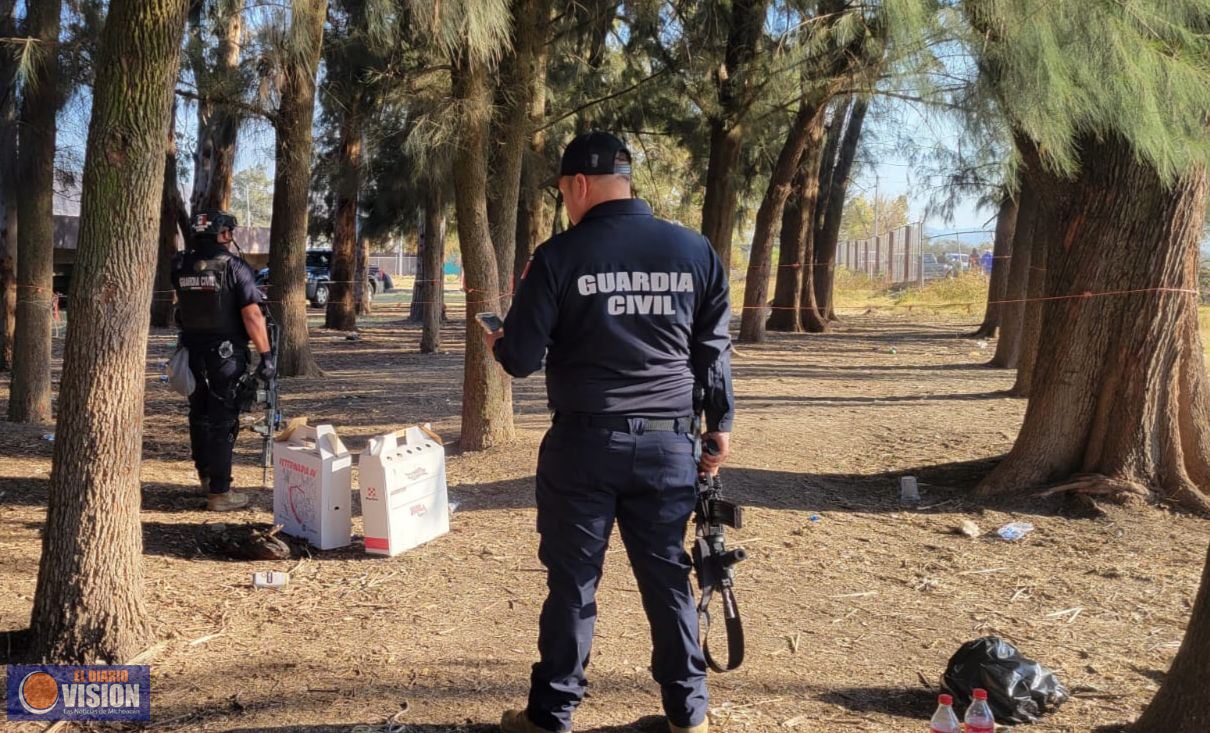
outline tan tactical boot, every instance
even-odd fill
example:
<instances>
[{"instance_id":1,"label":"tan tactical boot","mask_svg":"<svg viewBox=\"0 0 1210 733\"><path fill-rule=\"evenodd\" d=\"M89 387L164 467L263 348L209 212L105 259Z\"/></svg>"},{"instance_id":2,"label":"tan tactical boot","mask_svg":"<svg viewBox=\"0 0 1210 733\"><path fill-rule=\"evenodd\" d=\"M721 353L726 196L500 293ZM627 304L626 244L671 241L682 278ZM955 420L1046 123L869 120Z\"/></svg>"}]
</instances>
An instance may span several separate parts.
<instances>
[{"instance_id":1,"label":"tan tactical boot","mask_svg":"<svg viewBox=\"0 0 1210 733\"><path fill-rule=\"evenodd\" d=\"M247 495L233 491L229 491L221 494L211 494L208 498L208 510L218 512L231 511L241 509L248 505L249 500Z\"/></svg>"},{"instance_id":2,"label":"tan tactical boot","mask_svg":"<svg viewBox=\"0 0 1210 733\"><path fill-rule=\"evenodd\" d=\"M669 723L669 729L670 733L707 733L709 727L708 720L704 720L700 723L689 727L682 727Z\"/></svg>"},{"instance_id":3,"label":"tan tactical boot","mask_svg":"<svg viewBox=\"0 0 1210 733\"><path fill-rule=\"evenodd\" d=\"M508 710L503 713L500 725L501 733L554 733L540 727L530 721L524 711L520 710Z\"/></svg>"}]
</instances>

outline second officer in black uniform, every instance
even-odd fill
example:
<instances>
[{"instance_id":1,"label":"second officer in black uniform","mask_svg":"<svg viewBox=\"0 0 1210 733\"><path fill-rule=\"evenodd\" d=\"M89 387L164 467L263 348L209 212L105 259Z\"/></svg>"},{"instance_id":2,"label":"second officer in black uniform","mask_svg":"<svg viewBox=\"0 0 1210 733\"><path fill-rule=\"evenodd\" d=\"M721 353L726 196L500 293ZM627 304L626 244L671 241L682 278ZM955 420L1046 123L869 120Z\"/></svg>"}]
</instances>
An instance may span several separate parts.
<instances>
[{"instance_id":1,"label":"second officer in black uniform","mask_svg":"<svg viewBox=\"0 0 1210 733\"><path fill-rule=\"evenodd\" d=\"M248 496L232 491L232 455L239 424L238 384L250 365L249 339L261 356L255 375L268 383L276 371L254 271L244 260L229 251L237 221L227 212L201 211L191 219L193 246L177 258L171 278L178 297L177 317L181 329L180 344L189 350L189 366L196 380L196 388L189 398L189 423L192 454L202 490L208 494L208 509L225 512L247 506Z\"/></svg>"},{"instance_id":2,"label":"second officer in black uniform","mask_svg":"<svg viewBox=\"0 0 1210 733\"><path fill-rule=\"evenodd\" d=\"M686 525L695 505L698 471L715 472L728 454L733 405L730 371L729 298L726 271L702 235L654 217L648 205L630 194L631 155L615 136L597 132L579 136L568 145L561 162L559 185L573 227L538 247L522 278L503 328L490 335L496 360L514 377L526 377L544 366L553 422L540 447L537 472L539 555L548 572L548 595L541 612L538 644L540 658L533 668L527 709L505 712L500 728L506 733L570 732L573 712L583 697L596 613L596 595L611 529L616 521L636 578L652 632L652 668L672 733L706 733L706 666L698 637L698 619L690 577L691 564L684 547ZM704 389L705 433L722 451L698 460L699 431L693 398L695 383Z\"/></svg>"}]
</instances>

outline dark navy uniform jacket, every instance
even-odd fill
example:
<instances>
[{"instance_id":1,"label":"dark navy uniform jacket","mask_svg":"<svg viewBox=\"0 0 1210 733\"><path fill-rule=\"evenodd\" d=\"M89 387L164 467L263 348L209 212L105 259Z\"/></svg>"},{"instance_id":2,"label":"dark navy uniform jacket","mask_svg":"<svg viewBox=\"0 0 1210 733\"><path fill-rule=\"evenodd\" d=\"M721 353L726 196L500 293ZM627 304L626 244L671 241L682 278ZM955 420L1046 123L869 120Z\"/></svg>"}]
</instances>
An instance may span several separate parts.
<instances>
[{"instance_id":1,"label":"dark navy uniform jacket","mask_svg":"<svg viewBox=\"0 0 1210 733\"><path fill-rule=\"evenodd\" d=\"M657 418L682 417L692 415L694 382L704 386L707 430L730 431L734 402L730 371L729 298L727 275L707 240L696 232L654 217L648 204L638 199L605 201L587 212L580 223L538 247L523 274L504 325L504 336L495 344L495 358L513 377L525 377L545 366L550 407L558 412Z\"/></svg>"}]
</instances>

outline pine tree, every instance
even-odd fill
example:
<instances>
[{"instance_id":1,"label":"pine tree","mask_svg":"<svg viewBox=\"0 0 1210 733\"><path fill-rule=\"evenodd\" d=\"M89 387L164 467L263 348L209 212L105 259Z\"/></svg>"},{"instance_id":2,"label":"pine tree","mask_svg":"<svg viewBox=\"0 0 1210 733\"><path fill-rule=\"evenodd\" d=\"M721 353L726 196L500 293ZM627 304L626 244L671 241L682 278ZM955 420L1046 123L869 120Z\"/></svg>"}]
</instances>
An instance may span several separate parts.
<instances>
[{"instance_id":1,"label":"pine tree","mask_svg":"<svg viewBox=\"0 0 1210 733\"><path fill-rule=\"evenodd\" d=\"M281 330L278 370L281 376L311 376L321 373L310 349L305 292L305 255L307 243L308 194L311 180L312 134L316 78L323 40L327 0L293 0L288 30L277 26L278 72L280 76L280 101L273 118L276 135L275 149L276 159L272 223L270 232L269 291L270 309Z\"/></svg>"},{"instance_id":2,"label":"pine tree","mask_svg":"<svg viewBox=\"0 0 1210 733\"><path fill-rule=\"evenodd\" d=\"M241 109L230 102L241 97L250 80L241 68L241 50L244 46L243 0L191 0L189 16L190 29L186 52L197 90L197 141L193 157L194 169L190 206L193 213L206 209L229 210L231 206L238 134L242 118ZM214 38L212 46L207 39L211 34Z\"/></svg>"},{"instance_id":3,"label":"pine tree","mask_svg":"<svg viewBox=\"0 0 1210 733\"><path fill-rule=\"evenodd\" d=\"M326 81L323 96L326 115L337 129L333 170L328 179L334 194L332 241L331 285L325 316L325 327L345 331L355 330L358 311L355 284L358 280L357 234L363 171L365 129L375 101L368 74L374 61L369 45L369 21L365 0L342 0L335 5L333 28L325 46Z\"/></svg>"},{"instance_id":4,"label":"pine tree","mask_svg":"<svg viewBox=\"0 0 1210 733\"><path fill-rule=\"evenodd\" d=\"M17 297L12 378L8 412L9 420L16 422L46 423L52 420L51 397L51 374L53 287L53 245L54 162L56 145L56 115L61 103L59 71L59 44L61 0L28 0L25 32L30 36L33 68L26 81L21 103L18 161L18 177L22 184L16 191L18 215Z\"/></svg>"},{"instance_id":5,"label":"pine tree","mask_svg":"<svg viewBox=\"0 0 1210 733\"><path fill-rule=\"evenodd\" d=\"M457 142L453 158L454 199L467 294L461 445L464 450L479 450L510 441L514 437L511 380L495 362L473 316L481 312L499 310L502 293L497 252L493 245L488 208L489 143L493 95L489 76L507 46L510 16L508 6L503 0L493 0L452 8L447 5L436 7L414 0L410 5L421 27L433 29L432 43L446 53L450 61L452 98L458 109Z\"/></svg>"},{"instance_id":6,"label":"pine tree","mask_svg":"<svg viewBox=\"0 0 1210 733\"><path fill-rule=\"evenodd\" d=\"M151 629L144 599L139 479L146 347L166 136L186 10L186 0L111 0L101 40L83 181L79 245L65 348L62 387L41 560L31 619L31 657L53 663L124 662L141 649Z\"/></svg>"},{"instance_id":7,"label":"pine tree","mask_svg":"<svg viewBox=\"0 0 1210 733\"><path fill-rule=\"evenodd\" d=\"M16 280L16 265L18 226L16 198L18 177L17 164L18 57L11 48L0 45L0 370L11 370L13 355L13 340L15 328L17 295ZM15 0L0 0L0 37L17 37Z\"/></svg>"},{"instance_id":8,"label":"pine tree","mask_svg":"<svg viewBox=\"0 0 1210 733\"><path fill-rule=\"evenodd\" d=\"M1022 184L1036 187L1040 201L1060 196L1066 211L1062 232L1050 232L1040 338L1024 424L1011 452L981 484L983 492L996 493L1058 483L1058 488L1122 498L1159 496L1204 512L1210 511L1210 405L1197 319L1196 265L1206 210L1206 166L1210 159L1207 32L1210 28L1210 7L1199 0L1098 0L1094 2L1037 4L1023 0L969 0L963 5L978 39L970 45L980 64L982 80L1017 134L1035 146L1054 185L1044 186L1027 171ZM1210 726L1210 698L1203 694L1205 675L1210 669L1210 575L1209 565L1184 641L1159 692L1134 729L1142 733L1194 733ZM1018 234L1025 219L1027 198L1023 198Z\"/></svg>"}]
</instances>

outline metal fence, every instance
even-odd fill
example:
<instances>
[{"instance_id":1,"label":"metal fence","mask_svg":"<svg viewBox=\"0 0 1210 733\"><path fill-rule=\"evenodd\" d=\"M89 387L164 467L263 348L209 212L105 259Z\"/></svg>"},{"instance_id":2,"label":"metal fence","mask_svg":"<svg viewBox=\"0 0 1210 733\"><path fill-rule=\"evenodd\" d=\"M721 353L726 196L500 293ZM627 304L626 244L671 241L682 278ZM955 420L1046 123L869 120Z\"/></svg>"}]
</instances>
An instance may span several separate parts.
<instances>
[{"instance_id":1,"label":"metal fence","mask_svg":"<svg viewBox=\"0 0 1210 733\"><path fill-rule=\"evenodd\" d=\"M843 241L838 245L837 266L856 272L860 272L887 280L892 285L918 283L923 281L922 253L923 235L922 223L917 222L868 239Z\"/></svg>"},{"instance_id":2,"label":"metal fence","mask_svg":"<svg viewBox=\"0 0 1210 733\"><path fill-rule=\"evenodd\" d=\"M370 254L369 259L369 265L379 267L384 272L393 277L415 275L417 271L417 257L412 255L384 253L382 254Z\"/></svg>"}]
</instances>

